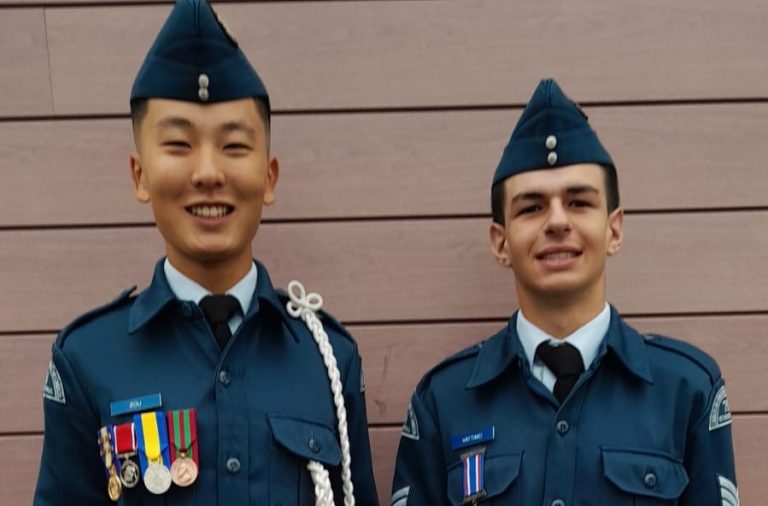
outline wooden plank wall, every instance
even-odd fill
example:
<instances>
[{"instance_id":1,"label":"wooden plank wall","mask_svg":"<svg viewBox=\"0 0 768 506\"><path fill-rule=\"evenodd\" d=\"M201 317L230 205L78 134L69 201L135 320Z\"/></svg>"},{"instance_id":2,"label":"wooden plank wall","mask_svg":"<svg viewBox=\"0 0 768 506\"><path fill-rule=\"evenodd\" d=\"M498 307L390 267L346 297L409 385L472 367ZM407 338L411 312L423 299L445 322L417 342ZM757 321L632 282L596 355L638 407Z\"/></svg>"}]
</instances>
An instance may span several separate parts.
<instances>
[{"instance_id":1,"label":"wooden plank wall","mask_svg":"<svg viewBox=\"0 0 768 506\"><path fill-rule=\"evenodd\" d=\"M609 265L609 298L642 330L666 333L690 340L716 356L728 380L743 504L756 506L768 492L768 397L764 364L768 356L768 142L768 4L767 0L648 2L601 0L543 2L532 0L271 1L221 3L219 10L268 83L274 103L273 149L283 163L277 205L269 209L255 245L279 285L294 277L324 295L327 305L358 336L367 371L369 412L380 496L386 502L401 419L410 393L421 374L446 355L484 337L498 327L515 306L512 278L493 264L487 243L489 179L520 109L541 77L553 76L582 103L618 163L627 218L626 247ZM42 431L41 390L51 341L57 330L84 309L99 304L128 285L144 285L163 247L148 209L132 202L126 160L132 143L126 103L133 75L171 5L157 2L94 0L0 0L0 405L0 489L4 506L29 505L36 475Z\"/></svg>"}]
</instances>

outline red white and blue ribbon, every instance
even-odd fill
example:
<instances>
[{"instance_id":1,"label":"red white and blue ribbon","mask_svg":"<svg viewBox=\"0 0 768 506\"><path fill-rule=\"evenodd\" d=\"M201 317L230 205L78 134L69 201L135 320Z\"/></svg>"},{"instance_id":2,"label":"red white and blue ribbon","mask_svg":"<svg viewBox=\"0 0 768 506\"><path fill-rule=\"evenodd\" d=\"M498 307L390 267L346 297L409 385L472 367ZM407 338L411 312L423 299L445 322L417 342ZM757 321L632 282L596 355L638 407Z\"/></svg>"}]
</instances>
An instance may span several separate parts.
<instances>
[{"instance_id":1,"label":"red white and blue ribbon","mask_svg":"<svg viewBox=\"0 0 768 506\"><path fill-rule=\"evenodd\" d=\"M484 460L485 448L481 448L474 451L462 455L463 473L463 488L464 502L470 501L478 497L485 495L484 484Z\"/></svg>"}]
</instances>

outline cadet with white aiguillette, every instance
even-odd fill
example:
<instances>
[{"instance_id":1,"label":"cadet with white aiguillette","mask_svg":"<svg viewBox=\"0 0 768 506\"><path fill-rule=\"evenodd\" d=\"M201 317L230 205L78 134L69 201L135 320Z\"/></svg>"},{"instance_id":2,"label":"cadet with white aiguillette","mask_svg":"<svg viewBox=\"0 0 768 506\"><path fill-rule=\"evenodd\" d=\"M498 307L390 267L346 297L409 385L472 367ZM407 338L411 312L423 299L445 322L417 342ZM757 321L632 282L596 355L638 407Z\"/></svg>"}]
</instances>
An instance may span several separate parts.
<instances>
[{"instance_id":1,"label":"cadet with white aiguillette","mask_svg":"<svg viewBox=\"0 0 768 506\"><path fill-rule=\"evenodd\" d=\"M274 289L264 266L252 258L252 243L260 225L263 206L274 203L279 166L270 149L270 103L266 88L230 34L205 0L179 0L152 46L136 78L130 96L136 150L129 160L135 198L152 206L157 227L165 242L166 257L157 263L151 285L136 296L130 289L108 304L83 315L63 329L55 341L45 389L45 437L34 506L175 505L249 505L282 504L329 506L378 504L370 456L361 363L356 344L342 326L320 309L323 300L292 281L286 294Z\"/></svg>"},{"instance_id":2,"label":"cadet with white aiguillette","mask_svg":"<svg viewBox=\"0 0 768 506\"><path fill-rule=\"evenodd\" d=\"M605 267L607 258L619 252L624 234L615 164L580 110L551 79L539 84L516 125L493 178L491 193L493 222L490 227L491 250L500 265L513 270L519 309L496 335L445 360L422 379L413 395L402 432L393 485L392 506L423 506L475 504L541 506L622 506L627 505L738 506L730 417L723 378L714 360L693 346L664 336L638 334L606 300Z\"/></svg>"}]
</instances>

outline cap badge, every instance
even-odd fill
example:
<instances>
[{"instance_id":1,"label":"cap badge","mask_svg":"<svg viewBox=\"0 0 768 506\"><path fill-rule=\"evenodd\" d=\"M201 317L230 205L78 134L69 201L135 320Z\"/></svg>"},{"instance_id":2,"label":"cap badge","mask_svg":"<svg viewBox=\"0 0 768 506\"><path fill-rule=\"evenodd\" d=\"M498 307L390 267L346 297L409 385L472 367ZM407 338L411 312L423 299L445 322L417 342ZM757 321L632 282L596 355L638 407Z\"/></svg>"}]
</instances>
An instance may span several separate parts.
<instances>
[{"instance_id":1,"label":"cap badge","mask_svg":"<svg viewBox=\"0 0 768 506\"><path fill-rule=\"evenodd\" d=\"M208 87L210 82L207 74L203 73L199 75L198 80L199 89L198 90L198 95L201 101L205 102L209 100L209 96L210 98Z\"/></svg>"}]
</instances>

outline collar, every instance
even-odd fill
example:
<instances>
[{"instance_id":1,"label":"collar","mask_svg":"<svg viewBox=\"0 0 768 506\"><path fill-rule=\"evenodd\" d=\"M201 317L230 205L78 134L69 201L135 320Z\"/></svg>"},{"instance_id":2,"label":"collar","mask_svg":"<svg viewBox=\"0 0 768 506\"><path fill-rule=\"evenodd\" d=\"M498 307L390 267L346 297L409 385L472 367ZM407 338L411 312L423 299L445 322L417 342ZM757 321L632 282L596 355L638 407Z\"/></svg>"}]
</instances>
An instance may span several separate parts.
<instances>
[{"instance_id":1,"label":"collar","mask_svg":"<svg viewBox=\"0 0 768 506\"><path fill-rule=\"evenodd\" d=\"M601 344L609 328L611 317L610 307L606 302L603 309L598 315L574 332L562 339L555 339L529 321L520 309L516 322L516 329L529 365L532 369L535 359L535 351L543 341L568 342L579 350L584 364L584 370L588 369L597 355Z\"/></svg>"},{"instance_id":2,"label":"collar","mask_svg":"<svg viewBox=\"0 0 768 506\"><path fill-rule=\"evenodd\" d=\"M528 360L517 330L518 311L509 320L507 327L485 342L481 348L475 361L475 367L465 388L475 388L493 380L513 364L520 366L524 360ZM653 382L644 339L639 333L623 321L614 306L610 306L610 321L607 333L597 351L596 359L592 365L594 367L609 350L619 361L629 373L649 383Z\"/></svg>"},{"instance_id":3,"label":"collar","mask_svg":"<svg viewBox=\"0 0 768 506\"><path fill-rule=\"evenodd\" d=\"M165 275L169 286L171 290L179 300L186 301L191 301L198 305L201 299L213 293L204 287L182 273L172 265L170 261L166 258L163 266ZM258 276L255 264L252 261L250 271L234 285L224 293L234 296L240 304L242 315L246 313L251 303L257 282Z\"/></svg>"},{"instance_id":4,"label":"collar","mask_svg":"<svg viewBox=\"0 0 768 506\"><path fill-rule=\"evenodd\" d=\"M277 292L274 288L265 267L259 262L254 259L254 267L249 274L234 287L229 292L236 296L242 305L248 309L244 313L244 322L260 311L260 302L264 302L269 307L279 313L283 319L293 320L285 311L284 305L280 300ZM129 333L134 333L150 321L177 297L169 282L165 267L165 259L161 259L155 266L153 277L149 287L139 294L131 309L129 319ZM247 307L239 293L232 292L236 287L240 293L247 286L237 287L252 274L255 276L255 289L250 285L251 293L247 298ZM190 297L187 291L179 291L179 294L185 297ZM192 297L186 300L195 300L196 291ZM289 325L296 339L296 331ZM181 290L186 290L189 286L184 285ZM204 294L200 298L208 293L203 287Z\"/></svg>"}]
</instances>

